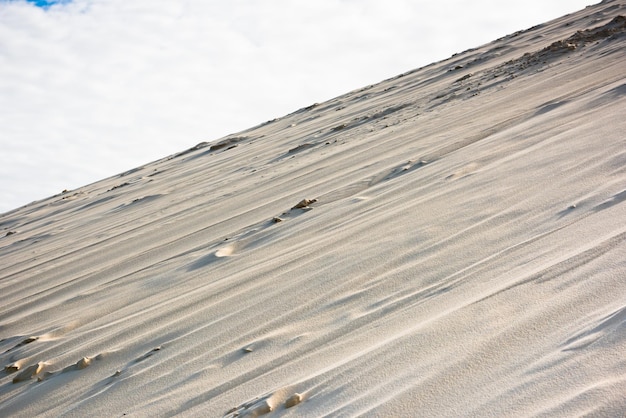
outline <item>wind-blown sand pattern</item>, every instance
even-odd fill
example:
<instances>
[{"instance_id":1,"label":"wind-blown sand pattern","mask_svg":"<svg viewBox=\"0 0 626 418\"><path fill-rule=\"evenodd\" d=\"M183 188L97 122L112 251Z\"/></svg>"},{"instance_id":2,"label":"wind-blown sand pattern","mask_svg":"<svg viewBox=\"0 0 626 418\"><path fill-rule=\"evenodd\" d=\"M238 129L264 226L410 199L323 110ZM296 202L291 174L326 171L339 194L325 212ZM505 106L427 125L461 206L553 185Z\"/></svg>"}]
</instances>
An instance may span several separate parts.
<instances>
[{"instance_id":1,"label":"wind-blown sand pattern","mask_svg":"<svg viewBox=\"0 0 626 418\"><path fill-rule=\"evenodd\" d=\"M626 403L626 1L606 1L567 16L503 38L448 59L307 108L215 142L204 142L186 151L102 181L0 215L0 416L308 416L624 416Z\"/></svg>"}]
</instances>

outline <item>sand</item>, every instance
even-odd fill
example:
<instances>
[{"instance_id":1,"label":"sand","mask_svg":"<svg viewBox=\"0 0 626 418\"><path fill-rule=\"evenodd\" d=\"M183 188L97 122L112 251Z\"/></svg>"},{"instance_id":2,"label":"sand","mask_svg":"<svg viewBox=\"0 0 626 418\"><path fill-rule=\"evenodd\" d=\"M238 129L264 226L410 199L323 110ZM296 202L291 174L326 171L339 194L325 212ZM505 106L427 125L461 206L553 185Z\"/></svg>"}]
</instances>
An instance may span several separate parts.
<instances>
[{"instance_id":1,"label":"sand","mask_svg":"<svg viewBox=\"0 0 626 418\"><path fill-rule=\"evenodd\" d=\"M429 416L623 416L626 410L626 47L626 1L608 1L319 104L216 141L206 141L176 155L0 215L0 399L0 416L205 416L209 417L262 416Z\"/></svg>"}]
</instances>

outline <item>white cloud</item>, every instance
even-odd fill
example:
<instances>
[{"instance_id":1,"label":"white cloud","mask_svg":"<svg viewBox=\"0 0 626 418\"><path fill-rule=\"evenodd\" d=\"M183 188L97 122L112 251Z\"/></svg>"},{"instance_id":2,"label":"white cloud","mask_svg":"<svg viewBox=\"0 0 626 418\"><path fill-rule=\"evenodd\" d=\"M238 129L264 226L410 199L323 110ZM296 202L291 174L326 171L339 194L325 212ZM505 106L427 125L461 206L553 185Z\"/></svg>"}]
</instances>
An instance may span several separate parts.
<instances>
[{"instance_id":1,"label":"white cloud","mask_svg":"<svg viewBox=\"0 0 626 418\"><path fill-rule=\"evenodd\" d=\"M0 144L3 160L0 166L0 213L67 188L74 188L185 149L201 141L215 139L309 105L441 59L515 31L582 8L588 2L578 0L510 2L483 0L468 4L459 0L432 1L392 0L384 2L370 0L268 1L239 0L226 2L203 0L75 0L42 9L24 1L0 1Z\"/></svg>"}]
</instances>

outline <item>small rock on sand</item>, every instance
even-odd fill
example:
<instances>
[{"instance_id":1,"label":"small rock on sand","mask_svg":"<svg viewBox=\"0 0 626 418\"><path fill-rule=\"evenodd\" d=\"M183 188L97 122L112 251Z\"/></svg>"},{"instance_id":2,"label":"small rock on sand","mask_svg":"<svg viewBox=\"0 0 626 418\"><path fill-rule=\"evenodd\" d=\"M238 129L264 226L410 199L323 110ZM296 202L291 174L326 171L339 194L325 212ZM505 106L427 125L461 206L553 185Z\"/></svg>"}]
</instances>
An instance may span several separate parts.
<instances>
[{"instance_id":1,"label":"small rock on sand","mask_svg":"<svg viewBox=\"0 0 626 418\"><path fill-rule=\"evenodd\" d=\"M285 408L290 408L297 405L302 402L302 395L298 393L294 393L293 395L288 398L285 402Z\"/></svg>"},{"instance_id":2,"label":"small rock on sand","mask_svg":"<svg viewBox=\"0 0 626 418\"><path fill-rule=\"evenodd\" d=\"M306 199L304 199L301 201L292 208L293 209L302 209L307 207L313 203L317 202L317 199L311 199L313 200Z\"/></svg>"},{"instance_id":3,"label":"small rock on sand","mask_svg":"<svg viewBox=\"0 0 626 418\"><path fill-rule=\"evenodd\" d=\"M76 368L79 370L81 370L87 367L91 364L92 360L88 357L85 357L76 362Z\"/></svg>"},{"instance_id":4,"label":"small rock on sand","mask_svg":"<svg viewBox=\"0 0 626 418\"><path fill-rule=\"evenodd\" d=\"M32 342L37 341L39 337L35 336L31 336L23 340L18 346L20 346L32 343Z\"/></svg>"}]
</instances>

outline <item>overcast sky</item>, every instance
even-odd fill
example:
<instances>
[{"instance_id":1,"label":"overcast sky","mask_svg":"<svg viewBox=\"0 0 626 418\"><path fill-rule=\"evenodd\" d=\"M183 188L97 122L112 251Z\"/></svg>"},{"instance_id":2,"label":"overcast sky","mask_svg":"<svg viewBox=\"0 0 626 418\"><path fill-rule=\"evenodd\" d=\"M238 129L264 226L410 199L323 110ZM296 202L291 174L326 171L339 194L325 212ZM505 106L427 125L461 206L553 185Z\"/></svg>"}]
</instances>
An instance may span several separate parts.
<instances>
[{"instance_id":1,"label":"overcast sky","mask_svg":"<svg viewBox=\"0 0 626 418\"><path fill-rule=\"evenodd\" d=\"M263 0L65 0L60 2L0 0L0 213L58 193L65 189L73 189L183 150L202 142L214 140L310 105L442 59L515 32L580 9L599 0L472 0Z\"/></svg>"}]
</instances>

